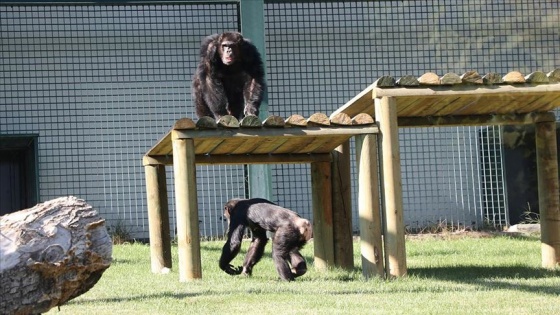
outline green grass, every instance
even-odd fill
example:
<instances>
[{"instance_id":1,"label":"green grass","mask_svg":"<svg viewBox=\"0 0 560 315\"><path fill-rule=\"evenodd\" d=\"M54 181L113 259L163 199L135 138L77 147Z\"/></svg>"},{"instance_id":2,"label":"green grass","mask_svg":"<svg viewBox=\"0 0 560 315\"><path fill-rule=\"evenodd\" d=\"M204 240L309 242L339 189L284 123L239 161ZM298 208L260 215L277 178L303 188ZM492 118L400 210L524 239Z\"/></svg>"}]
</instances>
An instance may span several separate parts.
<instances>
[{"instance_id":1,"label":"green grass","mask_svg":"<svg viewBox=\"0 0 560 315\"><path fill-rule=\"evenodd\" d=\"M359 243L354 243L356 269L352 271L334 269L327 272L315 271L312 265L313 247L310 243L304 250L310 269L306 275L291 283L279 281L270 256L270 244L262 261L256 267L251 278L227 275L218 268L217 263L223 242L203 242L202 249L203 279L184 283L178 282L177 249L173 248L173 271L165 276L150 273L149 246L140 244L114 246L114 263L91 290L60 308L51 310L49 314L276 314L524 314L557 314L560 310L560 270L548 271L540 268L540 244L538 238L501 236L487 237L465 237L451 238L440 236L407 239L408 277L387 281L377 279L363 280L360 269ZM234 262L241 265L241 255Z\"/></svg>"}]
</instances>

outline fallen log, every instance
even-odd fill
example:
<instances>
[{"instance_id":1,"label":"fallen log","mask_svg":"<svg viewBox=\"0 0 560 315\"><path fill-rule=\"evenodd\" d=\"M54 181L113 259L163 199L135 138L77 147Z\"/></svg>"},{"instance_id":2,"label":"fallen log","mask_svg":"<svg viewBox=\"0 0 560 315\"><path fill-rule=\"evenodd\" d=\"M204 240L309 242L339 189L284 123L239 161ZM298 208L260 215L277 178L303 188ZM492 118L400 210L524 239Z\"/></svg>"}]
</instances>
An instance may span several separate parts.
<instances>
[{"instance_id":1,"label":"fallen log","mask_svg":"<svg viewBox=\"0 0 560 315\"><path fill-rule=\"evenodd\" d=\"M60 305L86 292L96 284L105 270L111 265L112 243L105 226L105 222L92 207L83 200L73 197L63 197L39 204L34 207L5 215L0 218L0 314L38 314Z\"/></svg>"}]
</instances>

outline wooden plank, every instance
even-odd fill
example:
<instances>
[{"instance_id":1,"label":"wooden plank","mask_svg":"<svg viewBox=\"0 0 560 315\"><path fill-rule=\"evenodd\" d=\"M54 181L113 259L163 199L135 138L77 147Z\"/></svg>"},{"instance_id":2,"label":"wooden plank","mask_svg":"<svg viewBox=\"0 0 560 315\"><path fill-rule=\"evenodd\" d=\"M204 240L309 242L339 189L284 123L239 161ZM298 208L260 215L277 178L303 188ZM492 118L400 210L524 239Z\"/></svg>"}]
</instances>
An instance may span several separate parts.
<instances>
[{"instance_id":1,"label":"wooden plank","mask_svg":"<svg viewBox=\"0 0 560 315\"><path fill-rule=\"evenodd\" d=\"M441 107L434 105L438 102L439 98L433 97L426 97L424 98L417 98L416 101L408 106L406 111L399 111L401 116L423 116L425 112L429 110L433 111ZM398 106L397 109L398 111Z\"/></svg>"},{"instance_id":2,"label":"wooden plank","mask_svg":"<svg viewBox=\"0 0 560 315\"><path fill-rule=\"evenodd\" d=\"M199 119L196 123L196 128L201 129L217 129L217 124L214 118L212 118L214 117L204 116L200 118Z\"/></svg>"},{"instance_id":3,"label":"wooden plank","mask_svg":"<svg viewBox=\"0 0 560 315\"><path fill-rule=\"evenodd\" d=\"M528 74L530 75L525 76L525 81L528 83L536 84L549 83L549 80L547 76L544 72L539 71L535 71L535 72Z\"/></svg>"},{"instance_id":4,"label":"wooden plank","mask_svg":"<svg viewBox=\"0 0 560 315\"><path fill-rule=\"evenodd\" d=\"M257 137L256 138L246 139L246 141L242 142L238 147L234 148L227 153L229 154L249 154L253 153L256 149L260 147L261 145L265 140L265 138L261 138Z\"/></svg>"},{"instance_id":5,"label":"wooden plank","mask_svg":"<svg viewBox=\"0 0 560 315\"><path fill-rule=\"evenodd\" d=\"M440 80L438 75L432 72L428 72L424 74L418 79L418 80L421 85L440 85Z\"/></svg>"},{"instance_id":6,"label":"wooden plank","mask_svg":"<svg viewBox=\"0 0 560 315\"><path fill-rule=\"evenodd\" d=\"M344 113L335 113L337 114L333 114L329 117L330 121L330 124L335 125L343 125L341 126L348 125L352 125L352 120L350 116L348 114Z\"/></svg>"},{"instance_id":7,"label":"wooden plank","mask_svg":"<svg viewBox=\"0 0 560 315\"><path fill-rule=\"evenodd\" d=\"M332 206L331 168L330 163L324 162L311 163L312 196L313 218L314 261L314 266L319 270L325 271L329 267L334 265L333 221Z\"/></svg>"},{"instance_id":8,"label":"wooden plank","mask_svg":"<svg viewBox=\"0 0 560 315\"><path fill-rule=\"evenodd\" d=\"M540 215L542 266L548 269L554 269L560 265L560 203L558 191L560 190L558 175L557 149L556 132L556 122L542 122L535 125L537 156L538 190Z\"/></svg>"},{"instance_id":9,"label":"wooden plank","mask_svg":"<svg viewBox=\"0 0 560 315\"><path fill-rule=\"evenodd\" d=\"M206 165L213 164L228 165L251 164L293 164L319 162L330 162L331 158L330 153L322 153L300 154L289 153L287 154L240 154L218 155L199 154L195 156L196 164L201 164ZM155 165L159 164L164 165L173 165L173 155L167 156L154 156L144 157L157 162L156 164L148 164L151 165Z\"/></svg>"},{"instance_id":10,"label":"wooden plank","mask_svg":"<svg viewBox=\"0 0 560 315\"><path fill-rule=\"evenodd\" d=\"M330 126L330 121L328 117L323 113L313 113L307 120L307 126Z\"/></svg>"},{"instance_id":11,"label":"wooden plank","mask_svg":"<svg viewBox=\"0 0 560 315\"><path fill-rule=\"evenodd\" d=\"M541 113L531 112L533 113L521 114L484 115L452 116L438 116L416 117L398 117L398 123L399 127L420 127L443 126L469 126L492 125L506 125L531 124L540 121L555 121L555 116L550 117L550 113Z\"/></svg>"},{"instance_id":12,"label":"wooden plank","mask_svg":"<svg viewBox=\"0 0 560 315\"><path fill-rule=\"evenodd\" d=\"M512 71L508 73L502 78L502 79L504 83L512 84L519 83L525 83L525 77L518 71Z\"/></svg>"},{"instance_id":13,"label":"wooden plank","mask_svg":"<svg viewBox=\"0 0 560 315\"><path fill-rule=\"evenodd\" d=\"M178 120L177 120L173 126L173 129L195 129L196 127L196 125L192 119L188 118L182 118Z\"/></svg>"},{"instance_id":14,"label":"wooden plank","mask_svg":"<svg viewBox=\"0 0 560 315\"><path fill-rule=\"evenodd\" d=\"M332 144L333 142L337 143L340 141L337 141L330 137L318 137L313 139L313 141L305 145L298 148L294 148L294 153L307 153L320 151L325 152L329 152L332 150L325 149L333 145Z\"/></svg>"},{"instance_id":15,"label":"wooden plank","mask_svg":"<svg viewBox=\"0 0 560 315\"><path fill-rule=\"evenodd\" d=\"M548 105L552 102L560 98L560 94L549 93L549 94L536 95L529 97L524 98L515 100L521 103L514 111L519 112L523 113L525 112L540 111L549 111Z\"/></svg>"},{"instance_id":16,"label":"wooden plank","mask_svg":"<svg viewBox=\"0 0 560 315\"><path fill-rule=\"evenodd\" d=\"M172 152L171 139L171 133L169 132L161 138L155 145L146 152L146 155L161 155L168 154Z\"/></svg>"},{"instance_id":17,"label":"wooden plank","mask_svg":"<svg viewBox=\"0 0 560 315\"><path fill-rule=\"evenodd\" d=\"M370 125L375 123L375 122L371 115L370 115L366 113L360 113L352 118L352 125Z\"/></svg>"},{"instance_id":18,"label":"wooden plank","mask_svg":"<svg viewBox=\"0 0 560 315\"><path fill-rule=\"evenodd\" d=\"M503 79L502 78L499 74L494 72L489 72L491 73L488 73L482 77L483 84L490 85L498 84L502 84L503 83Z\"/></svg>"},{"instance_id":19,"label":"wooden plank","mask_svg":"<svg viewBox=\"0 0 560 315\"><path fill-rule=\"evenodd\" d=\"M217 147L224 141L224 138L218 138L210 139L206 138L204 139L195 139L195 153L198 154L203 154L211 152Z\"/></svg>"},{"instance_id":20,"label":"wooden plank","mask_svg":"<svg viewBox=\"0 0 560 315\"><path fill-rule=\"evenodd\" d=\"M440 78L440 84L443 85L450 85L461 84L462 82L461 77L455 73L450 72L452 73L447 73Z\"/></svg>"},{"instance_id":21,"label":"wooden plank","mask_svg":"<svg viewBox=\"0 0 560 315\"><path fill-rule=\"evenodd\" d=\"M463 83L468 84L481 84L483 83L482 78L476 71L472 70L470 70L460 76Z\"/></svg>"},{"instance_id":22,"label":"wooden plank","mask_svg":"<svg viewBox=\"0 0 560 315\"><path fill-rule=\"evenodd\" d=\"M330 139L330 141L324 141L322 146L317 147L313 152L314 153L328 153L332 151L341 144L350 139L351 137L344 135L336 135L338 136L328 137L321 137L321 139Z\"/></svg>"},{"instance_id":23,"label":"wooden plank","mask_svg":"<svg viewBox=\"0 0 560 315\"><path fill-rule=\"evenodd\" d=\"M388 97L384 97L375 99L375 113L376 121L380 129L381 137L381 166L383 182L382 191L383 195L384 207L383 215L385 224L384 223L385 263L386 275L389 277L399 277L407 274L404 230L402 193L402 186L397 118L395 99Z\"/></svg>"},{"instance_id":24,"label":"wooden plank","mask_svg":"<svg viewBox=\"0 0 560 315\"><path fill-rule=\"evenodd\" d=\"M240 124L240 127L247 128L258 128L262 127L262 122L257 115L248 115L243 118L239 124Z\"/></svg>"},{"instance_id":25,"label":"wooden plank","mask_svg":"<svg viewBox=\"0 0 560 315\"><path fill-rule=\"evenodd\" d=\"M546 74L549 79L550 84L551 83L555 83L560 82L560 68L556 68L558 69L553 70Z\"/></svg>"},{"instance_id":26,"label":"wooden plank","mask_svg":"<svg viewBox=\"0 0 560 315\"><path fill-rule=\"evenodd\" d=\"M200 242L197 195L194 143L194 139L180 139L176 137L174 132L172 137L173 147L173 169L174 173L177 227L177 234L179 258L179 280L183 282L189 280L200 279L202 276L200 249Z\"/></svg>"},{"instance_id":27,"label":"wooden plank","mask_svg":"<svg viewBox=\"0 0 560 315\"><path fill-rule=\"evenodd\" d=\"M230 115L226 115L221 117L218 119L217 124L219 127L228 128L239 128L239 121L234 117Z\"/></svg>"},{"instance_id":28,"label":"wooden plank","mask_svg":"<svg viewBox=\"0 0 560 315\"><path fill-rule=\"evenodd\" d=\"M303 116L296 114L289 116L285 121L286 126L305 127L307 126L307 121Z\"/></svg>"},{"instance_id":29,"label":"wooden plank","mask_svg":"<svg viewBox=\"0 0 560 315\"><path fill-rule=\"evenodd\" d=\"M420 83L418 79L414 76L410 75L405 75L397 80L396 83L397 85L405 87L416 87L420 85Z\"/></svg>"},{"instance_id":30,"label":"wooden plank","mask_svg":"<svg viewBox=\"0 0 560 315\"><path fill-rule=\"evenodd\" d=\"M300 141L298 140L302 138L277 137L273 137L275 138L267 138L263 139L263 140L259 147L255 148L252 153L253 154L259 154L270 153L274 152L281 146L285 143L289 141Z\"/></svg>"},{"instance_id":31,"label":"wooden plank","mask_svg":"<svg viewBox=\"0 0 560 315\"><path fill-rule=\"evenodd\" d=\"M287 141L275 149L273 153L276 154L292 153L302 148L307 146L315 141L316 137L297 137L299 138L293 140Z\"/></svg>"},{"instance_id":32,"label":"wooden plank","mask_svg":"<svg viewBox=\"0 0 560 315\"><path fill-rule=\"evenodd\" d=\"M375 81L375 86L379 87L380 88L388 88L395 87L396 83L395 79L391 76L382 76Z\"/></svg>"},{"instance_id":33,"label":"wooden plank","mask_svg":"<svg viewBox=\"0 0 560 315\"><path fill-rule=\"evenodd\" d=\"M379 277L384 279L385 275L382 242L382 227L379 191L379 186L377 152L377 137L374 135L361 135L356 137L356 161L358 177L358 203L360 235L360 243L362 262L362 272L365 278Z\"/></svg>"},{"instance_id":34,"label":"wooden plank","mask_svg":"<svg viewBox=\"0 0 560 315\"><path fill-rule=\"evenodd\" d=\"M143 158L143 166L147 166L149 165L153 166L161 164L162 165L172 165L172 155L168 155L158 156L160 155L152 156L144 155Z\"/></svg>"},{"instance_id":35,"label":"wooden plank","mask_svg":"<svg viewBox=\"0 0 560 315\"><path fill-rule=\"evenodd\" d=\"M373 113L373 100L372 91L376 86L376 82L374 82L359 93L335 111L334 110L333 114L343 112L347 114L351 117L363 112L368 113Z\"/></svg>"},{"instance_id":36,"label":"wooden plank","mask_svg":"<svg viewBox=\"0 0 560 315\"><path fill-rule=\"evenodd\" d=\"M560 92L560 84L549 84L531 85L527 86L523 85L500 85L489 87L482 85L470 85L460 84L462 85L446 86L430 86L430 88L404 89L405 88L385 89L376 88L372 91L373 97L380 98L384 96L397 97L437 97L446 95L465 96L470 96L474 98L484 94L490 95L491 94L516 95L512 97L519 97L519 95L533 95L543 93L555 93Z\"/></svg>"},{"instance_id":37,"label":"wooden plank","mask_svg":"<svg viewBox=\"0 0 560 315\"><path fill-rule=\"evenodd\" d=\"M167 192L165 165L146 165L145 170L147 198L148 219L149 227L150 247L151 269L152 273L160 273L164 274L169 272L172 267L170 231Z\"/></svg>"},{"instance_id":38,"label":"wooden plank","mask_svg":"<svg viewBox=\"0 0 560 315\"><path fill-rule=\"evenodd\" d=\"M265 120L263 124L264 127L273 128L282 128L285 126L285 122L284 119L279 116L276 116L272 115L265 119Z\"/></svg>"},{"instance_id":39,"label":"wooden plank","mask_svg":"<svg viewBox=\"0 0 560 315\"><path fill-rule=\"evenodd\" d=\"M224 138L222 142L217 146L215 148L208 152L195 152L198 154L204 153L208 153L216 155L223 154L228 154L242 146L243 146L248 139L238 137L236 138L229 137L231 138Z\"/></svg>"},{"instance_id":40,"label":"wooden plank","mask_svg":"<svg viewBox=\"0 0 560 315\"><path fill-rule=\"evenodd\" d=\"M240 137L244 137L248 138L257 137L273 138L278 137L291 137L314 136L340 136L344 135L353 136L359 134L378 133L378 128L374 125L368 126L323 127L305 128L264 128L260 129L250 128L226 129L220 128L216 130L178 130L174 131L177 137L182 139L191 138L196 138L197 141L207 138L212 138L216 139L221 138Z\"/></svg>"},{"instance_id":41,"label":"wooden plank","mask_svg":"<svg viewBox=\"0 0 560 315\"><path fill-rule=\"evenodd\" d=\"M354 266L353 257L353 240L352 217L352 206L350 156L350 142L346 141L331 152L332 158L331 168L332 182L332 194L333 230L334 262L335 266L348 270L353 270Z\"/></svg>"},{"instance_id":42,"label":"wooden plank","mask_svg":"<svg viewBox=\"0 0 560 315\"><path fill-rule=\"evenodd\" d=\"M447 100L447 104L443 104L436 109L433 113L434 116L442 116L453 115L459 110L464 108L472 103L472 100L466 98L462 98L459 96L449 96L445 98Z\"/></svg>"}]
</instances>

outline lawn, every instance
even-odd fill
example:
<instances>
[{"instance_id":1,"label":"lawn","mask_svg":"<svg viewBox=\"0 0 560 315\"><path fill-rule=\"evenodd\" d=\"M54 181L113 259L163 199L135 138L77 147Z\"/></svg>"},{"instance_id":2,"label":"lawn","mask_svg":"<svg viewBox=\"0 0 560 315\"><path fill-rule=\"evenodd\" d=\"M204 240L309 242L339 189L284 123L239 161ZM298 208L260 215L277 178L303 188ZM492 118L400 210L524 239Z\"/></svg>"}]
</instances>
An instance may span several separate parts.
<instances>
[{"instance_id":1,"label":"lawn","mask_svg":"<svg viewBox=\"0 0 560 315\"><path fill-rule=\"evenodd\" d=\"M270 244L264 258L255 268L252 277L230 276L219 270L217 263L223 241L202 242L203 279L184 283L178 282L178 272L176 267L168 275L158 275L150 273L149 246L142 244L116 245L113 250L113 263L96 285L88 292L57 309L51 310L48 314L276 314L533 314L558 314L560 310L560 270L548 271L540 268L540 243L538 238L530 236L518 237L499 235L485 236L468 234L459 236L446 235L411 237L407 239L408 277L386 281L377 279L365 280L361 277L358 241L354 243L356 269L352 271L333 269L326 272L318 272L312 267L313 245L309 243L304 250L310 269L306 275L291 283L279 281L270 256ZM173 265L177 267L177 248L173 247ZM242 257L238 257L234 262L240 265ZM249 242L244 241L244 250Z\"/></svg>"}]
</instances>

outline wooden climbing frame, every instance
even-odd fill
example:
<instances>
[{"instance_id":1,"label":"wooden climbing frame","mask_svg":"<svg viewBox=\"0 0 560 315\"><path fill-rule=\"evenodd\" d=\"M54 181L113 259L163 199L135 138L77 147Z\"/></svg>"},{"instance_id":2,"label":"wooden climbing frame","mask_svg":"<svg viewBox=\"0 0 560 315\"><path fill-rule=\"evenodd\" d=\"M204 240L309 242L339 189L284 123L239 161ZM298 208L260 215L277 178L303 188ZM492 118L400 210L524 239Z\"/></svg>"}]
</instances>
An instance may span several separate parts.
<instances>
[{"instance_id":1,"label":"wooden climbing frame","mask_svg":"<svg viewBox=\"0 0 560 315\"><path fill-rule=\"evenodd\" d=\"M379 215L376 136L378 129L370 115L356 115L352 118L343 113L329 117L318 113L305 120L302 116L294 115L285 120L274 115L262 122L256 117L247 117L240 122L230 116L223 117L217 122L205 116L196 122L187 118L179 119L171 130L153 147L144 155L148 203L152 271L157 273L164 272L171 267L171 252L165 170L165 165L173 165L177 219L177 235L179 251L179 273L180 281L202 278L200 250L196 173L195 164L260 164L283 163L310 163L311 167L315 267L324 270L329 266L349 264L352 268L352 243L351 216L334 220L340 212L350 213L350 208L342 208L339 204L341 198L350 199L349 194L349 182L350 158L340 158L338 153L348 154L348 142L351 137L356 137L359 174L360 213L363 239L371 240L370 245L361 247L364 258L364 272L365 276L383 275L380 219ZM348 173L338 177L339 172L332 172L333 160L340 169L345 169ZM352 207L347 201L344 207Z\"/></svg>"}]
</instances>

